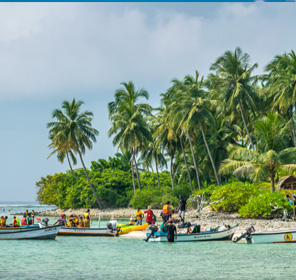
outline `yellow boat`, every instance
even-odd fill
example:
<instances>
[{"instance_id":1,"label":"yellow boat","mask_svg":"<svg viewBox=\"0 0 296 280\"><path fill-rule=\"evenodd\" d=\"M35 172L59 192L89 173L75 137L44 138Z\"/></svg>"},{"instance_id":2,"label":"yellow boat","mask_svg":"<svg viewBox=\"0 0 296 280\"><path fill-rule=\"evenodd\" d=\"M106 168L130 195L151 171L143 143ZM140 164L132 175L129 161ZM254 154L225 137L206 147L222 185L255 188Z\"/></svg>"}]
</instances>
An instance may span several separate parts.
<instances>
[{"instance_id":1,"label":"yellow boat","mask_svg":"<svg viewBox=\"0 0 296 280\"><path fill-rule=\"evenodd\" d=\"M129 227L131 228L131 231L141 231L147 228L149 225L147 222L146 224L133 226Z\"/></svg>"},{"instance_id":2,"label":"yellow boat","mask_svg":"<svg viewBox=\"0 0 296 280\"><path fill-rule=\"evenodd\" d=\"M131 228L129 227L122 227L120 228L119 229L118 233L119 235L128 234L130 231L131 233Z\"/></svg>"}]
</instances>

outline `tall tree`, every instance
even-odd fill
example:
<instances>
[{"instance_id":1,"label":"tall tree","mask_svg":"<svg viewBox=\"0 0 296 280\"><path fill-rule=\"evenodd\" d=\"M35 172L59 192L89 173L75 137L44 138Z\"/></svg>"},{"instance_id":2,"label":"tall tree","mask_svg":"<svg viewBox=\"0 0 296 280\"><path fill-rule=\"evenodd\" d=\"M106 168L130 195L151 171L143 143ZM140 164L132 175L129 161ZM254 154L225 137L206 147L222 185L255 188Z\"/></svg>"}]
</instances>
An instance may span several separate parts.
<instances>
[{"instance_id":1,"label":"tall tree","mask_svg":"<svg viewBox=\"0 0 296 280\"><path fill-rule=\"evenodd\" d=\"M209 79L211 80L212 91L218 95L221 100L226 102L226 107L233 111L237 110L240 112L244 127L247 133L250 145L254 148L254 144L249 129L251 127L251 123L249 121L249 110L255 110L256 106L255 105L256 101L257 89L256 85L257 77L252 75L253 70L258 66L257 62L250 67L249 64L250 56L239 48L236 48L234 52L227 51L221 56L211 65L210 70L215 71L215 75L210 75Z\"/></svg>"},{"instance_id":2,"label":"tall tree","mask_svg":"<svg viewBox=\"0 0 296 280\"><path fill-rule=\"evenodd\" d=\"M132 80L127 83L122 83L123 87L115 91L115 100L108 104L109 113L109 117L112 122L112 126L108 133L109 137L115 135L113 139L113 145L117 145L121 149L128 149L132 154L134 164L131 165L133 174L133 167L135 165L139 189L141 189L140 177L137 166L136 155L140 149L148 143L151 138L148 125L145 116L150 115L152 107L145 103L138 103L139 99L142 98L148 99L149 96L147 91L143 89L136 90ZM135 190L135 184L134 186L134 192Z\"/></svg>"},{"instance_id":3,"label":"tall tree","mask_svg":"<svg viewBox=\"0 0 296 280\"><path fill-rule=\"evenodd\" d=\"M62 109L57 109L53 111L52 117L58 121L54 122L51 122L46 125L49 129L49 138L52 142L55 148L58 144L62 150L71 150L79 155L85 174L91 189L98 205L102 209L102 205L89 178L88 173L83 160L83 154L85 154L86 149L92 149L93 145L93 142L96 142L96 137L99 133L96 129L92 127L93 113L89 111L85 111L81 112L81 107L84 103L81 101L76 101L74 98L72 102L64 101L62 104Z\"/></svg>"}]
</instances>

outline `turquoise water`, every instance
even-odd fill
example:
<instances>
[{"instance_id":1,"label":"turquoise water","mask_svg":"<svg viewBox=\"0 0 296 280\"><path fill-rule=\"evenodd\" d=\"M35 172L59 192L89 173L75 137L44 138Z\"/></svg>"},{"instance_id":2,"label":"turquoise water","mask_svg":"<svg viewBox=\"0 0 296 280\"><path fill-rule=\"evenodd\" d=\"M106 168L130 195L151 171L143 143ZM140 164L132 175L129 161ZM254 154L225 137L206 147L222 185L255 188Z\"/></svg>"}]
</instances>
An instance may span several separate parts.
<instances>
[{"instance_id":1,"label":"turquoise water","mask_svg":"<svg viewBox=\"0 0 296 280\"><path fill-rule=\"evenodd\" d=\"M262 245L242 244L237 244L230 242L212 242L178 243L171 244L165 243L146 243L142 240L122 236L118 237L59 237L55 240L0 241L2 251L0 255L0 279L286 279L295 279L295 267L294 263L296 248L296 244L266 244ZM102 227L107 222L102 221ZM94 222L93 226L98 225Z\"/></svg>"}]
</instances>

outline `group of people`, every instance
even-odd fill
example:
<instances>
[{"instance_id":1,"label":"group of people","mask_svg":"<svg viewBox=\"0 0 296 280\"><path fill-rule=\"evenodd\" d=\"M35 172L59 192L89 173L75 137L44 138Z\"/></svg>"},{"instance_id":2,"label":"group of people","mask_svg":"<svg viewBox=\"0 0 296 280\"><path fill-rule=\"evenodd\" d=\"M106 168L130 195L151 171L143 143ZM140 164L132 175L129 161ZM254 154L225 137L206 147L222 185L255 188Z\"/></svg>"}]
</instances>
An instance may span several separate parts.
<instances>
[{"instance_id":1,"label":"group of people","mask_svg":"<svg viewBox=\"0 0 296 280\"><path fill-rule=\"evenodd\" d=\"M1 216L0 219L0 227L5 227L9 226L18 227L23 226L34 225L34 210L30 213L26 210L21 220L21 222L15 215L13 218L12 224L8 225L7 226L7 222L8 216Z\"/></svg>"},{"instance_id":2,"label":"group of people","mask_svg":"<svg viewBox=\"0 0 296 280\"><path fill-rule=\"evenodd\" d=\"M174 224L175 222L179 222L181 220L184 225L185 221L185 213L187 210L187 204L185 199L180 195L179 198L178 216L176 218L175 214L174 216L175 212L171 205L170 201L167 201L163 206L162 211L160 215L162 219L162 222L160 226L160 231L163 233L167 233L167 236L168 242L174 242L175 239L177 239L177 230L175 225ZM144 213L139 209L141 208L137 208L136 217L136 225L142 225L142 221L144 217L145 213L146 215L146 223L150 224L155 224L156 222L156 216L153 211L152 211L150 206L148 206L147 210L144 211Z\"/></svg>"},{"instance_id":3,"label":"group of people","mask_svg":"<svg viewBox=\"0 0 296 280\"><path fill-rule=\"evenodd\" d=\"M87 209L83 216L78 217L75 215L70 215L67 222L66 214L61 214L60 218L54 223L54 225L58 224L58 225L67 227L71 227L90 228L90 224L92 223L90 212L90 211L91 210Z\"/></svg>"}]
</instances>

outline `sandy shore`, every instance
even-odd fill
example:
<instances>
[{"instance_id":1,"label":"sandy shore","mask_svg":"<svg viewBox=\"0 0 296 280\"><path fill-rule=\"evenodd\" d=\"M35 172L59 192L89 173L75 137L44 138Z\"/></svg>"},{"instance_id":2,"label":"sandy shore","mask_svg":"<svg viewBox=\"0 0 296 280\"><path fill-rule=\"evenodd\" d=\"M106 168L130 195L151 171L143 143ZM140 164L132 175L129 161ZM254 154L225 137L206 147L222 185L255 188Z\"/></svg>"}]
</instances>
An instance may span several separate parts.
<instances>
[{"instance_id":1,"label":"sandy shore","mask_svg":"<svg viewBox=\"0 0 296 280\"><path fill-rule=\"evenodd\" d=\"M256 231L265 231L296 228L296 221L291 220L285 221L278 219L266 220L268 219L243 219L237 214L218 213L210 210L210 207L205 207L201 213L193 209L189 209L186 213L185 221L189 221L193 224L197 224L201 225L201 230L207 230L211 227L216 227L225 223L231 225L239 224L237 232L235 236L245 231L248 226L253 225ZM126 208L122 209L107 209L101 210L95 209L91 209L91 216L96 221L101 213L101 219L110 219L113 217L117 219L125 219L134 218L136 213L135 209ZM84 214L86 209L68 209L66 210L60 209L48 211L38 213L39 216L53 217L57 217L64 213L68 217L73 214L80 216ZM145 233L139 232L134 232L125 236L128 238L131 237L137 237L141 238L144 237ZM157 218L157 224L161 223L160 210L153 210Z\"/></svg>"}]
</instances>

